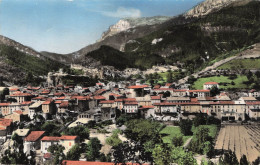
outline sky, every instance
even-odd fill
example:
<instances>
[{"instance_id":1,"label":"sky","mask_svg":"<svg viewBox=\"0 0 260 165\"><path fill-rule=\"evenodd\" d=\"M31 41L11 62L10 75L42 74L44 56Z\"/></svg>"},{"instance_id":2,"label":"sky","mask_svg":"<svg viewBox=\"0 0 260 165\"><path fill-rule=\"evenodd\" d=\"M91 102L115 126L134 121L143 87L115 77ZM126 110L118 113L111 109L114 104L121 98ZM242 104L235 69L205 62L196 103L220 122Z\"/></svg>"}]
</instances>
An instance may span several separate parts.
<instances>
[{"instance_id":1,"label":"sky","mask_svg":"<svg viewBox=\"0 0 260 165\"><path fill-rule=\"evenodd\" d=\"M103 32L107 30L110 26L116 23L121 19L127 17L137 17L166 16L175 16L188 10L202 1L203 0L0 0L0 35L3 35L23 44L29 46L38 51L46 51L64 54L70 53L78 50L88 45L96 42L101 36Z\"/></svg>"}]
</instances>

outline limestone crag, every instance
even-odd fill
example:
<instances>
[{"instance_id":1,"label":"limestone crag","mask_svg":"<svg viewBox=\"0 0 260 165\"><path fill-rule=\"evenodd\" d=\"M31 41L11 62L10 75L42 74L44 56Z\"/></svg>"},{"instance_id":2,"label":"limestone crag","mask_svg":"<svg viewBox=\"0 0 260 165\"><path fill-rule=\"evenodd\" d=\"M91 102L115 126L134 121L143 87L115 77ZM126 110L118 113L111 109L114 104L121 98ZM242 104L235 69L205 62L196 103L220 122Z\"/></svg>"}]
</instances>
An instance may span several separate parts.
<instances>
[{"instance_id":1,"label":"limestone crag","mask_svg":"<svg viewBox=\"0 0 260 165\"><path fill-rule=\"evenodd\" d=\"M183 14L187 17L197 17L206 15L210 13L221 9L235 2L250 1L248 0L206 0L190 10L187 13Z\"/></svg>"}]
</instances>

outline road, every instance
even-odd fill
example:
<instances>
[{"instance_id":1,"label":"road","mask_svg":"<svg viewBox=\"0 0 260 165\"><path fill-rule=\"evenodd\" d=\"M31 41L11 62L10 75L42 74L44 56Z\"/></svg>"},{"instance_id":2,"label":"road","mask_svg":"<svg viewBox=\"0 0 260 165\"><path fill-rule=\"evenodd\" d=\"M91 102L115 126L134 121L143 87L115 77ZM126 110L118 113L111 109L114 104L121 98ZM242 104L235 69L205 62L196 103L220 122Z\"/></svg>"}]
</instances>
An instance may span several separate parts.
<instances>
[{"instance_id":1,"label":"road","mask_svg":"<svg viewBox=\"0 0 260 165\"><path fill-rule=\"evenodd\" d=\"M237 54L236 56L233 56L219 61L210 66L207 67L199 72L195 73L194 73L190 76L194 76L196 79L198 76L198 75L208 71L213 70L226 63L236 59L241 59L256 58L260 57L260 43L258 43L254 45L253 44L254 48L250 50L246 50ZM184 78L179 80L178 83L179 84L183 84L188 80L189 76L187 76Z\"/></svg>"}]
</instances>

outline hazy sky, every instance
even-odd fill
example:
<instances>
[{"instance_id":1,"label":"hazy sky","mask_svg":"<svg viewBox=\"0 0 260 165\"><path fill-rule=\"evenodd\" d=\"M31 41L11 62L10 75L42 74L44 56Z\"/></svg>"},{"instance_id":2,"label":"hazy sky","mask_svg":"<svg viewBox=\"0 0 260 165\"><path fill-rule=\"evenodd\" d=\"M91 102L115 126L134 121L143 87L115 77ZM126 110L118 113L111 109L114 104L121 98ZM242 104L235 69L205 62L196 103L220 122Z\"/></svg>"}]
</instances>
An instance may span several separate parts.
<instances>
[{"instance_id":1,"label":"hazy sky","mask_svg":"<svg viewBox=\"0 0 260 165\"><path fill-rule=\"evenodd\" d=\"M102 32L106 31L110 25L114 24L123 17L145 17L161 15L170 16L174 16L183 13L203 0L0 0L0 34L8 37L33 48L38 51L49 51L59 53L69 53L77 50L98 40L101 36Z\"/></svg>"}]
</instances>

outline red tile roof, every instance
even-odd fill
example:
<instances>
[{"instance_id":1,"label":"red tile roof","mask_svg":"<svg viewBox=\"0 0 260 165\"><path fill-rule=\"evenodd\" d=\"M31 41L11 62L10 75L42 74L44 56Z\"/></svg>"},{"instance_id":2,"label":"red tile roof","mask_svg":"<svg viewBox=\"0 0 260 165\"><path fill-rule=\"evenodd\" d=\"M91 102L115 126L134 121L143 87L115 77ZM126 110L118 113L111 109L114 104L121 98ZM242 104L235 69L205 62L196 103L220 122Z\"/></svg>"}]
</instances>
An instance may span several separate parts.
<instances>
[{"instance_id":1,"label":"red tile roof","mask_svg":"<svg viewBox=\"0 0 260 165\"><path fill-rule=\"evenodd\" d=\"M155 84L154 89L158 89L162 86L159 85L156 85Z\"/></svg>"},{"instance_id":2,"label":"red tile roof","mask_svg":"<svg viewBox=\"0 0 260 165\"><path fill-rule=\"evenodd\" d=\"M148 87L148 85L133 85L135 86L130 86L127 88L132 89L140 89Z\"/></svg>"},{"instance_id":3,"label":"red tile roof","mask_svg":"<svg viewBox=\"0 0 260 165\"><path fill-rule=\"evenodd\" d=\"M138 105L138 102L126 102L123 104L128 105Z\"/></svg>"},{"instance_id":4,"label":"red tile roof","mask_svg":"<svg viewBox=\"0 0 260 165\"><path fill-rule=\"evenodd\" d=\"M103 96L97 95L99 96L95 96L93 97L94 99L95 100L103 100L107 99Z\"/></svg>"},{"instance_id":5,"label":"red tile roof","mask_svg":"<svg viewBox=\"0 0 260 165\"><path fill-rule=\"evenodd\" d=\"M95 95L99 95L105 92L107 90L103 89L100 89L95 92L94 93Z\"/></svg>"},{"instance_id":6,"label":"red tile roof","mask_svg":"<svg viewBox=\"0 0 260 165\"><path fill-rule=\"evenodd\" d=\"M13 112L16 113L20 115L24 114L23 113L23 111L19 110Z\"/></svg>"},{"instance_id":7,"label":"red tile roof","mask_svg":"<svg viewBox=\"0 0 260 165\"><path fill-rule=\"evenodd\" d=\"M150 109L154 108L154 106L143 106L139 109Z\"/></svg>"},{"instance_id":8,"label":"red tile roof","mask_svg":"<svg viewBox=\"0 0 260 165\"><path fill-rule=\"evenodd\" d=\"M155 91L159 90L157 91L173 91L175 89L169 88L157 88L159 89L154 89Z\"/></svg>"},{"instance_id":9,"label":"red tile roof","mask_svg":"<svg viewBox=\"0 0 260 165\"><path fill-rule=\"evenodd\" d=\"M151 100L160 100L161 98L161 96L151 96Z\"/></svg>"},{"instance_id":10,"label":"red tile roof","mask_svg":"<svg viewBox=\"0 0 260 165\"><path fill-rule=\"evenodd\" d=\"M174 89L174 92L186 92L188 90L184 89Z\"/></svg>"},{"instance_id":11,"label":"red tile roof","mask_svg":"<svg viewBox=\"0 0 260 165\"><path fill-rule=\"evenodd\" d=\"M13 121L12 119L8 119L0 118L0 126L2 127L6 127L10 126Z\"/></svg>"},{"instance_id":12,"label":"red tile roof","mask_svg":"<svg viewBox=\"0 0 260 165\"><path fill-rule=\"evenodd\" d=\"M197 102L199 100L196 98L190 98L190 101L193 102Z\"/></svg>"},{"instance_id":13,"label":"red tile roof","mask_svg":"<svg viewBox=\"0 0 260 165\"><path fill-rule=\"evenodd\" d=\"M0 106L9 106L11 104L9 103L0 103Z\"/></svg>"},{"instance_id":14,"label":"red tile roof","mask_svg":"<svg viewBox=\"0 0 260 165\"><path fill-rule=\"evenodd\" d=\"M215 104L226 105L230 105L235 104L234 101L219 101L217 102L210 102L210 104L214 105Z\"/></svg>"},{"instance_id":15,"label":"red tile roof","mask_svg":"<svg viewBox=\"0 0 260 165\"><path fill-rule=\"evenodd\" d=\"M48 100L42 103L44 105L48 105L52 103L54 101L50 100Z\"/></svg>"},{"instance_id":16,"label":"red tile roof","mask_svg":"<svg viewBox=\"0 0 260 165\"><path fill-rule=\"evenodd\" d=\"M217 85L219 83L215 82L208 82L204 83L204 85Z\"/></svg>"},{"instance_id":17,"label":"red tile roof","mask_svg":"<svg viewBox=\"0 0 260 165\"><path fill-rule=\"evenodd\" d=\"M61 105L60 103L59 108L67 108L69 105L68 101L63 101L65 102L61 102Z\"/></svg>"},{"instance_id":18,"label":"red tile roof","mask_svg":"<svg viewBox=\"0 0 260 165\"><path fill-rule=\"evenodd\" d=\"M61 97L56 98L56 100L63 100L67 97L63 96Z\"/></svg>"},{"instance_id":19,"label":"red tile roof","mask_svg":"<svg viewBox=\"0 0 260 165\"><path fill-rule=\"evenodd\" d=\"M116 101L112 100L107 100L103 101L100 101L100 104L112 104Z\"/></svg>"},{"instance_id":20,"label":"red tile roof","mask_svg":"<svg viewBox=\"0 0 260 165\"><path fill-rule=\"evenodd\" d=\"M155 106L168 106L175 105L179 105L179 103L174 103L165 102L161 103L154 103Z\"/></svg>"},{"instance_id":21,"label":"red tile roof","mask_svg":"<svg viewBox=\"0 0 260 165\"><path fill-rule=\"evenodd\" d=\"M11 88L10 91L18 91L20 89L18 88Z\"/></svg>"},{"instance_id":22,"label":"red tile roof","mask_svg":"<svg viewBox=\"0 0 260 165\"><path fill-rule=\"evenodd\" d=\"M43 141L59 141L60 139L60 137L53 137L49 136L45 136L40 140Z\"/></svg>"},{"instance_id":23,"label":"red tile roof","mask_svg":"<svg viewBox=\"0 0 260 165\"><path fill-rule=\"evenodd\" d=\"M33 131L23 140L28 141L34 142L38 140L39 140L39 138L46 132L44 131Z\"/></svg>"},{"instance_id":24,"label":"red tile roof","mask_svg":"<svg viewBox=\"0 0 260 165\"><path fill-rule=\"evenodd\" d=\"M246 105L260 105L260 101L254 101L252 102L246 102Z\"/></svg>"},{"instance_id":25,"label":"red tile roof","mask_svg":"<svg viewBox=\"0 0 260 165\"><path fill-rule=\"evenodd\" d=\"M63 135L59 138L62 140L74 140L78 137L77 136L73 136Z\"/></svg>"},{"instance_id":26,"label":"red tile roof","mask_svg":"<svg viewBox=\"0 0 260 165\"><path fill-rule=\"evenodd\" d=\"M29 96L33 96L31 94L27 93L15 93L9 96L20 96L24 97Z\"/></svg>"},{"instance_id":27,"label":"red tile roof","mask_svg":"<svg viewBox=\"0 0 260 165\"><path fill-rule=\"evenodd\" d=\"M115 163L111 162L98 162L82 161L75 161L67 160L63 160L62 163L62 165L115 165ZM125 165L139 165L139 163L125 163ZM122 165L122 163L117 163L117 165ZM149 165L147 164L142 164L145 165Z\"/></svg>"},{"instance_id":28,"label":"red tile roof","mask_svg":"<svg viewBox=\"0 0 260 165\"><path fill-rule=\"evenodd\" d=\"M29 105L33 102L29 101L25 101L20 104L22 105Z\"/></svg>"}]
</instances>

